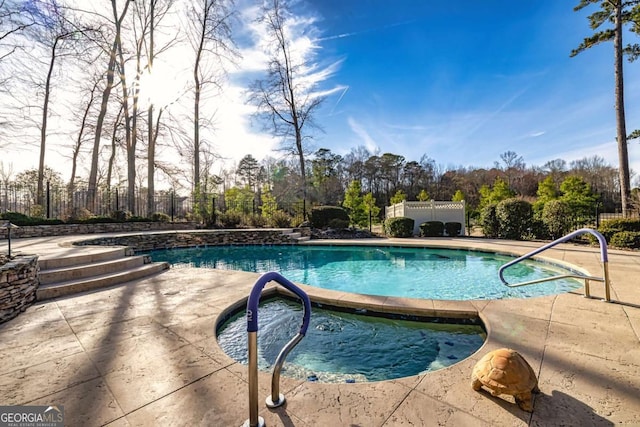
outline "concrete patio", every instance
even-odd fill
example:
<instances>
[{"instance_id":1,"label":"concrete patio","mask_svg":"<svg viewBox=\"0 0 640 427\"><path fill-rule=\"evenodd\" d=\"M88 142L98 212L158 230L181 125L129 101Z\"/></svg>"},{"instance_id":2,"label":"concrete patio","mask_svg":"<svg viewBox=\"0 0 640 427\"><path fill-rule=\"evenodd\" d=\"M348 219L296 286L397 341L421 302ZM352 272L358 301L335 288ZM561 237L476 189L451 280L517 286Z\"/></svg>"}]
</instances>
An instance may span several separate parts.
<instances>
[{"instance_id":1,"label":"concrete patio","mask_svg":"<svg viewBox=\"0 0 640 427\"><path fill-rule=\"evenodd\" d=\"M528 299L480 301L441 301L355 295L304 286L313 300L378 310L452 316L469 312L478 313L489 331L485 345L471 357L448 368L426 374L389 381L349 384L325 384L282 378L281 389L288 401L284 407L269 411L263 401L270 392L270 374L259 373L260 414L269 426L579 426L640 425L640 252L610 250L609 259L613 304L586 298L579 292ZM215 326L219 315L247 296L258 274L217 270L173 269L152 277L98 291L35 304L16 318L0 326L0 405L64 405L66 426L240 426L248 417L247 368L231 359L216 345ZM524 355L538 375L541 392L535 398L533 414L520 410L509 396L494 397L485 391L475 393L469 384L472 367L488 350L510 346ZM371 239L355 242L336 241L323 243L422 245L479 249L504 253L525 254L541 243L475 239L412 239ZM596 276L602 275L598 248L563 244L544 253L544 257L573 265ZM14 250L46 257L71 256L77 252L103 250L99 248L63 246L63 242L86 237L76 237L14 240ZM603 285L593 282L592 296L602 298Z\"/></svg>"}]
</instances>

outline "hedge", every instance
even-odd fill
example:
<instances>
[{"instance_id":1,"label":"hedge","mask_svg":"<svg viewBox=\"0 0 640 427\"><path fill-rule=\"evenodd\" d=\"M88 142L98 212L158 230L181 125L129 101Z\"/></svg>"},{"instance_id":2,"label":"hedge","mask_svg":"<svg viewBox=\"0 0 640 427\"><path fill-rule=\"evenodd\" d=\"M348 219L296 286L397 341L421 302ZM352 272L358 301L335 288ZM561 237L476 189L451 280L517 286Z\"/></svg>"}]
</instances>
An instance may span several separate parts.
<instances>
[{"instance_id":1,"label":"hedge","mask_svg":"<svg viewBox=\"0 0 640 427\"><path fill-rule=\"evenodd\" d=\"M635 249L640 249L640 232L628 231L620 231L622 232L617 232L611 236L610 243L613 246L618 248Z\"/></svg>"},{"instance_id":2,"label":"hedge","mask_svg":"<svg viewBox=\"0 0 640 427\"><path fill-rule=\"evenodd\" d=\"M532 205L524 199L512 198L501 201L496 205L495 214L499 225L498 236L501 238L517 240L521 240L527 237L531 229L533 217L533 212Z\"/></svg>"},{"instance_id":3,"label":"hedge","mask_svg":"<svg viewBox=\"0 0 640 427\"><path fill-rule=\"evenodd\" d=\"M444 235L445 225L442 221L428 221L427 222L421 223L419 227L420 229L420 236L425 237L441 237Z\"/></svg>"},{"instance_id":4,"label":"hedge","mask_svg":"<svg viewBox=\"0 0 640 427\"><path fill-rule=\"evenodd\" d=\"M413 230L415 221L411 218L405 217L398 217L385 220L384 225L386 234L391 237L413 237Z\"/></svg>"},{"instance_id":5,"label":"hedge","mask_svg":"<svg viewBox=\"0 0 640 427\"><path fill-rule=\"evenodd\" d=\"M447 222L444 224L444 228L447 235L451 237L456 237L460 235L462 230L462 224L459 222Z\"/></svg>"},{"instance_id":6,"label":"hedge","mask_svg":"<svg viewBox=\"0 0 640 427\"><path fill-rule=\"evenodd\" d=\"M617 219L607 220L603 221L598 229L598 230L609 242L614 234L621 232L640 232L640 220L636 219L627 219Z\"/></svg>"},{"instance_id":7,"label":"hedge","mask_svg":"<svg viewBox=\"0 0 640 427\"><path fill-rule=\"evenodd\" d=\"M310 221L312 226L319 229L328 227L332 220L336 219L343 220L347 221L347 225L349 222L349 216L346 210L340 207L334 206L319 206L313 208L310 213Z\"/></svg>"}]
</instances>

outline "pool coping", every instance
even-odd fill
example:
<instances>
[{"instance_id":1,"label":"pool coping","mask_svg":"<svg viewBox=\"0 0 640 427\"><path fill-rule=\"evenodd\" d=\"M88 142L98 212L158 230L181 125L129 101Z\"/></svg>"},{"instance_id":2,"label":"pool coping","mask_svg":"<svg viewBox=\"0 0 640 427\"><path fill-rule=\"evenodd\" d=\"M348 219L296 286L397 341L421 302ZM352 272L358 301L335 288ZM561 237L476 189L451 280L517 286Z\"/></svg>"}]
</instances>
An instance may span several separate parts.
<instances>
[{"instance_id":1,"label":"pool coping","mask_svg":"<svg viewBox=\"0 0 640 427\"><path fill-rule=\"evenodd\" d=\"M615 423L640 424L640 292L634 279L640 276L640 253L610 251L610 268L614 303L605 303L573 293L516 300L439 301L389 297L377 298L310 288L315 298L392 310L478 313L487 330L487 341L476 354L445 369L396 380L350 384L322 384L282 378L282 388L288 404L276 410L265 409L262 400L268 393L270 375L259 373L260 413L270 425L374 425L381 426L442 424L447 425L611 425ZM70 419L77 425L240 425L248 416L246 368L233 361L220 350L215 341L214 323L226 307L243 299L259 275L255 273L179 269L104 290L37 304L0 328L4 367L0 369L0 383L10 404L43 404L63 402ZM493 348L514 347L527 359L539 376L541 394L536 396L533 415L520 410L507 395L495 397L470 389L470 372L479 357ZM541 245L537 243L458 238L416 239L384 239L385 246L397 240L400 245L431 245L497 252L502 249L519 256ZM594 274L600 270L597 248L562 245L549 251L549 259L569 263ZM53 254L60 240L49 239L39 247ZM592 285L592 296L602 297L601 287ZM45 384L42 379L44 371L50 375Z\"/></svg>"}]
</instances>

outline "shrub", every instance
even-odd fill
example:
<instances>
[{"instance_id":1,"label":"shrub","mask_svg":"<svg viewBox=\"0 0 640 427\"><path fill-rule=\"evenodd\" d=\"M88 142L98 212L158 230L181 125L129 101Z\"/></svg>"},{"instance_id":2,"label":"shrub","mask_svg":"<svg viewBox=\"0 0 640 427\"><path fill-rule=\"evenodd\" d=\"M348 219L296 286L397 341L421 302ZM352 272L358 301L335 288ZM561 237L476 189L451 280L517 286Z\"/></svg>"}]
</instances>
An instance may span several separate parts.
<instances>
[{"instance_id":1,"label":"shrub","mask_svg":"<svg viewBox=\"0 0 640 427\"><path fill-rule=\"evenodd\" d=\"M171 221L171 217L168 215L164 213L159 212L155 212L150 216L150 220L154 222L160 222L167 223Z\"/></svg>"},{"instance_id":2,"label":"shrub","mask_svg":"<svg viewBox=\"0 0 640 427\"><path fill-rule=\"evenodd\" d=\"M565 235L572 229L572 220L570 207L566 202L559 200L550 200L544 204L541 215L541 218L551 238L556 239Z\"/></svg>"},{"instance_id":3,"label":"shrub","mask_svg":"<svg viewBox=\"0 0 640 427\"><path fill-rule=\"evenodd\" d=\"M462 224L458 222L447 222L444 224L444 228L447 235L451 237L456 237L460 235L462 230Z\"/></svg>"},{"instance_id":4,"label":"shrub","mask_svg":"<svg viewBox=\"0 0 640 427\"><path fill-rule=\"evenodd\" d=\"M349 221L347 220L336 218L334 218L329 221L328 227L334 229L344 229L349 227Z\"/></svg>"},{"instance_id":5,"label":"shrub","mask_svg":"<svg viewBox=\"0 0 640 427\"><path fill-rule=\"evenodd\" d=\"M6 212L0 215L0 217L2 220L11 222L12 224L20 226L31 225L35 225L39 220L20 213L14 212Z\"/></svg>"},{"instance_id":6,"label":"shrub","mask_svg":"<svg viewBox=\"0 0 640 427\"><path fill-rule=\"evenodd\" d=\"M533 238L542 239L546 240L551 238L551 235L547 227L543 221L541 217L541 212L536 213L534 207L534 214L531 225L531 232Z\"/></svg>"},{"instance_id":7,"label":"shrub","mask_svg":"<svg viewBox=\"0 0 640 427\"><path fill-rule=\"evenodd\" d=\"M237 228L242 221L242 217L240 213L236 211L230 211L220 214L219 219L220 224L224 228Z\"/></svg>"},{"instance_id":8,"label":"shrub","mask_svg":"<svg viewBox=\"0 0 640 427\"><path fill-rule=\"evenodd\" d=\"M499 233L499 229L500 225L496 215L496 204L490 204L482 208L480 215L480 223L483 232L486 237L494 238L498 237Z\"/></svg>"},{"instance_id":9,"label":"shrub","mask_svg":"<svg viewBox=\"0 0 640 427\"><path fill-rule=\"evenodd\" d=\"M514 198L501 201L497 204L495 211L499 226L498 231L498 236L507 239L521 240L530 233L533 215L532 204L522 199Z\"/></svg>"},{"instance_id":10,"label":"shrub","mask_svg":"<svg viewBox=\"0 0 640 427\"><path fill-rule=\"evenodd\" d=\"M603 221L598 230L609 242L614 234L625 231L632 232L640 232L640 220L636 219L630 219L616 219Z\"/></svg>"},{"instance_id":11,"label":"shrub","mask_svg":"<svg viewBox=\"0 0 640 427\"><path fill-rule=\"evenodd\" d=\"M106 223L110 223L119 222L109 217L103 217L95 216L93 217L86 218L84 219L80 219L72 221L69 221L69 223L84 224L93 224ZM145 221L147 221L146 218Z\"/></svg>"},{"instance_id":12,"label":"shrub","mask_svg":"<svg viewBox=\"0 0 640 427\"><path fill-rule=\"evenodd\" d=\"M403 217L397 217L385 220L384 224L385 232L388 236L393 237L411 237L413 234L413 230L415 221L411 218Z\"/></svg>"},{"instance_id":13,"label":"shrub","mask_svg":"<svg viewBox=\"0 0 640 427\"><path fill-rule=\"evenodd\" d=\"M340 219L344 220L349 221L349 216L346 210L340 207L332 206L320 206L312 209L310 215L310 221L313 227L318 228L323 228L327 227L332 219Z\"/></svg>"},{"instance_id":14,"label":"shrub","mask_svg":"<svg viewBox=\"0 0 640 427\"><path fill-rule=\"evenodd\" d=\"M80 221L88 219L92 217L93 216L91 212L87 209L82 207L75 207L77 208L73 208L69 214L69 217L67 218L67 222Z\"/></svg>"},{"instance_id":15,"label":"shrub","mask_svg":"<svg viewBox=\"0 0 640 427\"><path fill-rule=\"evenodd\" d=\"M45 210L44 206L37 204L35 204L30 207L29 211L30 215L32 218L45 219Z\"/></svg>"},{"instance_id":16,"label":"shrub","mask_svg":"<svg viewBox=\"0 0 640 427\"><path fill-rule=\"evenodd\" d=\"M444 223L440 221L427 221L419 225L420 231L420 236L425 237L439 237L443 236L445 227Z\"/></svg>"},{"instance_id":17,"label":"shrub","mask_svg":"<svg viewBox=\"0 0 640 427\"><path fill-rule=\"evenodd\" d=\"M267 221L268 226L276 228L287 228L291 227L292 219L290 215L285 212L281 210L274 211L268 218Z\"/></svg>"},{"instance_id":18,"label":"shrub","mask_svg":"<svg viewBox=\"0 0 640 427\"><path fill-rule=\"evenodd\" d=\"M242 216L242 220L241 224L248 227L255 228L264 228L267 224L267 218L266 218L259 214L252 214L248 215Z\"/></svg>"},{"instance_id":19,"label":"shrub","mask_svg":"<svg viewBox=\"0 0 640 427\"><path fill-rule=\"evenodd\" d=\"M149 219L145 217L137 216L132 216L127 219L127 222L149 222ZM104 222L114 222L112 221L101 221Z\"/></svg>"},{"instance_id":20,"label":"shrub","mask_svg":"<svg viewBox=\"0 0 640 427\"><path fill-rule=\"evenodd\" d=\"M610 243L613 246L620 248L636 249L640 248L640 232L632 231L621 231L617 232L611 236Z\"/></svg>"},{"instance_id":21,"label":"shrub","mask_svg":"<svg viewBox=\"0 0 640 427\"><path fill-rule=\"evenodd\" d=\"M111 213L110 217L116 221L122 222L126 221L131 217L131 213L125 210L118 210L111 212Z\"/></svg>"}]
</instances>

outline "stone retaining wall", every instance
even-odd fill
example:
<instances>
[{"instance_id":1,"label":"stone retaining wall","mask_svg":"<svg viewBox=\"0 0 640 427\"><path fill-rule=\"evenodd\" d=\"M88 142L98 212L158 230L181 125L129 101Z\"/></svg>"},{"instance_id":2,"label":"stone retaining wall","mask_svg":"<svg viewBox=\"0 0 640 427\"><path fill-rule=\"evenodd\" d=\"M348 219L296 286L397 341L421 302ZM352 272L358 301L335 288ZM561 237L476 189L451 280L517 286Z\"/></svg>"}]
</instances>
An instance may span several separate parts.
<instances>
[{"instance_id":1,"label":"stone retaining wall","mask_svg":"<svg viewBox=\"0 0 640 427\"><path fill-rule=\"evenodd\" d=\"M39 280L38 275L39 269L37 261L39 256L32 255L30 256L19 256L8 262L0 267L0 324L16 317L36 300L36 291L39 285Z\"/></svg>"},{"instance_id":2,"label":"stone retaining wall","mask_svg":"<svg viewBox=\"0 0 640 427\"><path fill-rule=\"evenodd\" d=\"M23 230L24 235L19 237L31 237L126 231L148 231L144 234L99 237L74 242L75 245L127 246L139 251L212 245L286 244L296 244L297 240L277 229L227 230L204 230L174 231L177 224L155 223L136 223L143 227L135 229L129 228L118 230L118 226L133 225L129 224L112 224L58 225L26 227L12 230L12 239L18 231ZM39 285L38 255L19 256L0 266L0 324L16 317L36 300L36 291ZM309 237L311 231L307 228L293 230ZM171 231L162 231L148 226L167 226ZM152 229L159 232L149 233Z\"/></svg>"},{"instance_id":3,"label":"stone retaining wall","mask_svg":"<svg viewBox=\"0 0 640 427\"><path fill-rule=\"evenodd\" d=\"M185 230L197 228L194 223L174 223L152 222L128 222L126 223L109 223L87 224L71 224L49 225L25 226L20 226L11 230L11 238L19 238L44 237L83 234L110 233L174 230ZM7 229L3 227L0 231L0 239L7 239Z\"/></svg>"},{"instance_id":4,"label":"stone retaining wall","mask_svg":"<svg viewBox=\"0 0 640 427\"><path fill-rule=\"evenodd\" d=\"M129 246L138 251L143 251L155 249L164 249L181 248L211 245L239 245L262 244L296 244L297 240L277 229L258 229L246 230L238 229L236 230L194 230L187 232L172 232L149 233L137 235L108 236L73 242L77 245ZM304 230L303 235L309 232Z\"/></svg>"}]
</instances>

